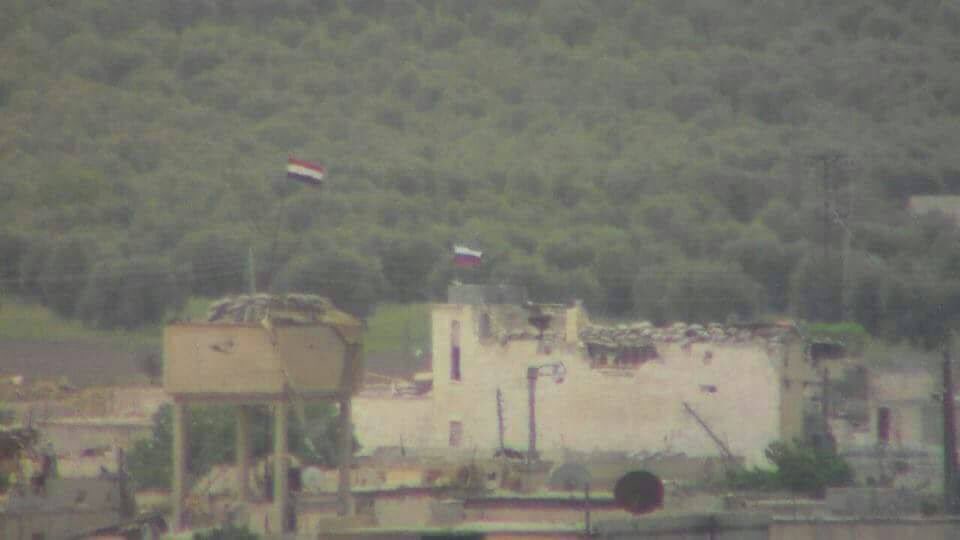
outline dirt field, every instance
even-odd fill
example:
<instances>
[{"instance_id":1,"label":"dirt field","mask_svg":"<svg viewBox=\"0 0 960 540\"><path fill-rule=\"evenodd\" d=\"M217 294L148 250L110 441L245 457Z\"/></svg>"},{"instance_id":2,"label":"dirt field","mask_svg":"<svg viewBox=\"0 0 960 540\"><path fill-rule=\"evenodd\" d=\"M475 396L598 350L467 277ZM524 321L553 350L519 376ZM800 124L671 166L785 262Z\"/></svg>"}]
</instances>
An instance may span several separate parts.
<instances>
[{"instance_id":1,"label":"dirt field","mask_svg":"<svg viewBox=\"0 0 960 540\"><path fill-rule=\"evenodd\" d=\"M23 375L27 382L48 379L56 380L65 376L73 386L84 387L122 384L143 380L140 363L135 353L100 345L78 342L63 342L57 343L26 341L0 341L0 375Z\"/></svg>"}]
</instances>

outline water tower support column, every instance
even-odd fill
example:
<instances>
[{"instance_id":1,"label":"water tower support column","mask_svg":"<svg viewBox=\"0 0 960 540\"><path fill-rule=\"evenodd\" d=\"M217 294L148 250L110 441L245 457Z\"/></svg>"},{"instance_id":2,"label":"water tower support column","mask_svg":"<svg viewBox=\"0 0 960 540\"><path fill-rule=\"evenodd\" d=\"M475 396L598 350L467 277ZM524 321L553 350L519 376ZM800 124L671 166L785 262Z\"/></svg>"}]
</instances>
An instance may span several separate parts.
<instances>
[{"instance_id":1,"label":"water tower support column","mask_svg":"<svg viewBox=\"0 0 960 540\"><path fill-rule=\"evenodd\" d=\"M354 512L354 506L351 491L350 473L351 469L353 449L353 429L351 416L352 412L351 396L349 394L340 397L339 403L340 407L338 436L339 480L338 490L340 502L340 516L352 516Z\"/></svg>"},{"instance_id":2,"label":"water tower support column","mask_svg":"<svg viewBox=\"0 0 960 540\"><path fill-rule=\"evenodd\" d=\"M185 525L184 514L184 505L187 476L187 459L188 445L187 434L188 410L186 404L180 400L175 400L173 404L173 470L172 487L173 509L173 530L178 531L183 529Z\"/></svg>"},{"instance_id":3,"label":"water tower support column","mask_svg":"<svg viewBox=\"0 0 960 540\"><path fill-rule=\"evenodd\" d=\"M288 490L288 443L287 439L288 425L288 403L282 400L275 402L274 439L274 468L273 475L274 517L277 530L281 532L288 532L287 510L289 497Z\"/></svg>"},{"instance_id":4,"label":"water tower support column","mask_svg":"<svg viewBox=\"0 0 960 540\"><path fill-rule=\"evenodd\" d=\"M249 499L249 479L250 457L250 411L247 405L241 405L237 407L237 415L236 448L238 497L241 503L246 503Z\"/></svg>"}]
</instances>

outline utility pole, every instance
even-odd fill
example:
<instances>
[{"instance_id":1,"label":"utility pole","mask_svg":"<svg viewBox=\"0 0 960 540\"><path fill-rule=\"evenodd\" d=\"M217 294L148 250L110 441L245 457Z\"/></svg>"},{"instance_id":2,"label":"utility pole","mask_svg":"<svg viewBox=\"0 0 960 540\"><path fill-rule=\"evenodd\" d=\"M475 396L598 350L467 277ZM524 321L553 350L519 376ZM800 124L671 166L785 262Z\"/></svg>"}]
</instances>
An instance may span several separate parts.
<instances>
[{"instance_id":1,"label":"utility pole","mask_svg":"<svg viewBox=\"0 0 960 540\"><path fill-rule=\"evenodd\" d=\"M832 223L839 215L836 210L837 187L835 175L836 169L843 156L839 151L829 151L816 154L815 159L820 162L823 197L822 220L822 262L824 275L828 281L826 286L822 290L821 298L820 317L826 320L834 320L844 315L835 308L843 304L843 288L844 284L841 280L836 290L831 286L833 280L842 279L842 270L839 276L835 274L835 265L831 258L831 249ZM835 293L839 298L834 297Z\"/></svg>"},{"instance_id":2,"label":"utility pole","mask_svg":"<svg viewBox=\"0 0 960 540\"><path fill-rule=\"evenodd\" d=\"M528 431L529 435L528 444L528 460L531 462L535 461L537 453L536 448L536 442L537 436L536 431L535 400L536 384L539 372L539 367L530 367L527 369L528 391L528 400L529 420Z\"/></svg>"},{"instance_id":3,"label":"utility pole","mask_svg":"<svg viewBox=\"0 0 960 540\"><path fill-rule=\"evenodd\" d=\"M498 428L499 443L501 451L505 450L504 431L503 402L501 389L498 386L496 394L497 406Z\"/></svg>"},{"instance_id":4,"label":"utility pole","mask_svg":"<svg viewBox=\"0 0 960 540\"><path fill-rule=\"evenodd\" d=\"M526 372L528 384L529 435L528 450L528 460L531 462L537 461L536 438L537 440L536 423L536 415L535 411L536 403L536 384L541 370L548 369L557 384L562 383L566 373L566 368L562 362L558 362L528 367Z\"/></svg>"},{"instance_id":5,"label":"utility pole","mask_svg":"<svg viewBox=\"0 0 960 540\"><path fill-rule=\"evenodd\" d=\"M943 347L943 394L944 446L944 510L946 514L953 514L957 513L956 472L957 467L956 456L956 435L954 391L952 380L952 365L951 350L952 333L949 333L946 342Z\"/></svg>"},{"instance_id":6,"label":"utility pole","mask_svg":"<svg viewBox=\"0 0 960 540\"><path fill-rule=\"evenodd\" d=\"M844 232L841 265L842 269L841 284L841 300L843 308L843 320L848 321L853 321L852 303L849 298L844 293L850 286L850 251L853 238L853 234L850 225L852 219L854 199L855 201L854 190L855 182L852 178L848 187L848 199L845 215L836 214L837 219L842 227Z\"/></svg>"}]
</instances>

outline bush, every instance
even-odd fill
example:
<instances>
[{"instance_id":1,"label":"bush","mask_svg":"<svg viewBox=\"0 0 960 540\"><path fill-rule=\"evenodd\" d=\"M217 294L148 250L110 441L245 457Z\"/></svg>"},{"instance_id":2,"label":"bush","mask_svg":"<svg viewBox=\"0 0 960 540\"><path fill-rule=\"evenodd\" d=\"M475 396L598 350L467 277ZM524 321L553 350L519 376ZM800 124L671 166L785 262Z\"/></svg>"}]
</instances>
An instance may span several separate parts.
<instances>
[{"instance_id":1,"label":"bush","mask_svg":"<svg viewBox=\"0 0 960 540\"><path fill-rule=\"evenodd\" d=\"M235 461L236 422L235 409L227 406L198 406L190 408L187 430L189 474L195 478L203 477L215 464L230 463ZM288 427L289 450L305 464L332 467L337 465L338 422L335 408L328 403L306 405L302 419L291 411ZM153 437L138 441L128 455L128 467L137 488L168 488L172 475L173 435L173 410L171 405L164 405L154 414ZM272 414L265 405L251 408L251 454L253 459L259 459L272 453ZM359 450L359 444L354 438L354 451Z\"/></svg>"},{"instance_id":2,"label":"bush","mask_svg":"<svg viewBox=\"0 0 960 540\"><path fill-rule=\"evenodd\" d=\"M785 490L804 495L821 497L827 487L837 487L851 484L853 480L853 471L847 462L832 450L813 446L799 441L791 443L772 442L765 451L765 456L776 468L772 470L756 468L729 473L727 484L736 489Z\"/></svg>"},{"instance_id":3,"label":"bush","mask_svg":"<svg viewBox=\"0 0 960 540\"><path fill-rule=\"evenodd\" d=\"M814 339L824 340L842 343L846 346L847 350L854 354L862 352L866 346L870 338L869 334L863 326L855 322L841 322L839 323L815 323L806 325L805 329L809 336Z\"/></svg>"},{"instance_id":4,"label":"bush","mask_svg":"<svg viewBox=\"0 0 960 540\"><path fill-rule=\"evenodd\" d=\"M246 526L240 527L231 524L223 527L214 528L207 531L194 533L193 540L258 540L260 536L249 530Z\"/></svg>"}]
</instances>

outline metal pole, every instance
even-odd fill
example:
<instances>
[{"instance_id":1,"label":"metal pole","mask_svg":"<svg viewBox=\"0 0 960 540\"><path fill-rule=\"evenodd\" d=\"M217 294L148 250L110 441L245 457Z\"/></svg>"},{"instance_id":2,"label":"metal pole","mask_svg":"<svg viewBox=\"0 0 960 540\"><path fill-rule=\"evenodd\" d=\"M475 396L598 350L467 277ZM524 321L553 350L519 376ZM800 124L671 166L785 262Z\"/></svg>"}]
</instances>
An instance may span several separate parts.
<instances>
[{"instance_id":1,"label":"metal pole","mask_svg":"<svg viewBox=\"0 0 960 540\"><path fill-rule=\"evenodd\" d=\"M252 245L248 251L248 260L249 282L249 290L251 295L256 294L256 277L255 266L254 251Z\"/></svg>"},{"instance_id":2,"label":"metal pole","mask_svg":"<svg viewBox=\"0 0 960 540\"><path fill-rule=\"evenodd\" d=\"M503 402L502 401L502 393L500 388L497 388L496 396L497 400L498 431L500 449L502 452L505 448L504 433Z\"/></svg>"},{"instance_id":3,"label":"metal pole","mask_svg":"<svg viewBox=\"0 0 960 540\"><path fill-rule=\"evenodd\" d=\"M590 496L590 485L588 481L585 485L585 532L588 537L591 533L591 519Z\"/></svg>"},{"instance_id":4,"label":"metal pole","mask_svg":"<svg viewBox=\"0 0 960 540\"><path fill-rule=\"evenodd\" d=\"M535 393L538 374L538 368L534 367L529 367L527 371L528 389L529 425L528 460L531 462L536 459L536 440L537 436L536 431L535 400Z\"/></svg>"},{"instance_id":5,"label":"metal pole","mask_svg":"<svg viewBox=\"0 0 960 540\"><path fill-rule=\"evenodd\" d=\"M187 490L187 463L189 443L188 438L188 432L189 412L185 403L179 400L175 400L173 406L173 467L172 490L173 505L172 512L172 531L182 531L185 525L185 513L184 502Z\"/></svg>"},{"instance_id":6,"label":"metal pole","mask_svg":"<svg viewBox=\"0 0 960 540\"><path fill-rule=\"evenodd\" d=\"M274 511L275 526L278 532L282 534L289 531L288 522L289 503L288 480L288 417L289 405L285 398L274 403L274 448L273 479Z\"/></svg>"},{"instance_id":7,"label":"metal pole","mask_svg":"<svg viewBox=\"0 0 960 540\"><path fill-rule=\"evenodd\" d=\"M351 516L355 514L354 503L351 492L351 481L350 477L353 448L352 404L350 393L340 396L339 428L337 446L338 446L339 476L338 482L339 516Z\"/></svg>"},{"instance_id":8,"label":"metal pole","mask_svg":"<svg viewBox=\"0 0 960 540\"><path fill-rule=\"evenodd\" d=\"M956 498L956 437L954 399L954 392L952 380L952 362L950 350L950 336L943 348L943 409L944 431L944 510L946 514L955 514L957 509Z\"/></svg>"},{"instance_id":9,"label":"metal pole","mask_svg":"<svg viewBox=\"0 0 960 540\"><path fill-rule=\"evenodd\" d=\"M246 503L249 499L250 440L250 409L245 405L240 405L237 409L236 414L237 427L236 438L236 457L237 467L238 497L241 503Z\"/></svg>"}]
</instances>

